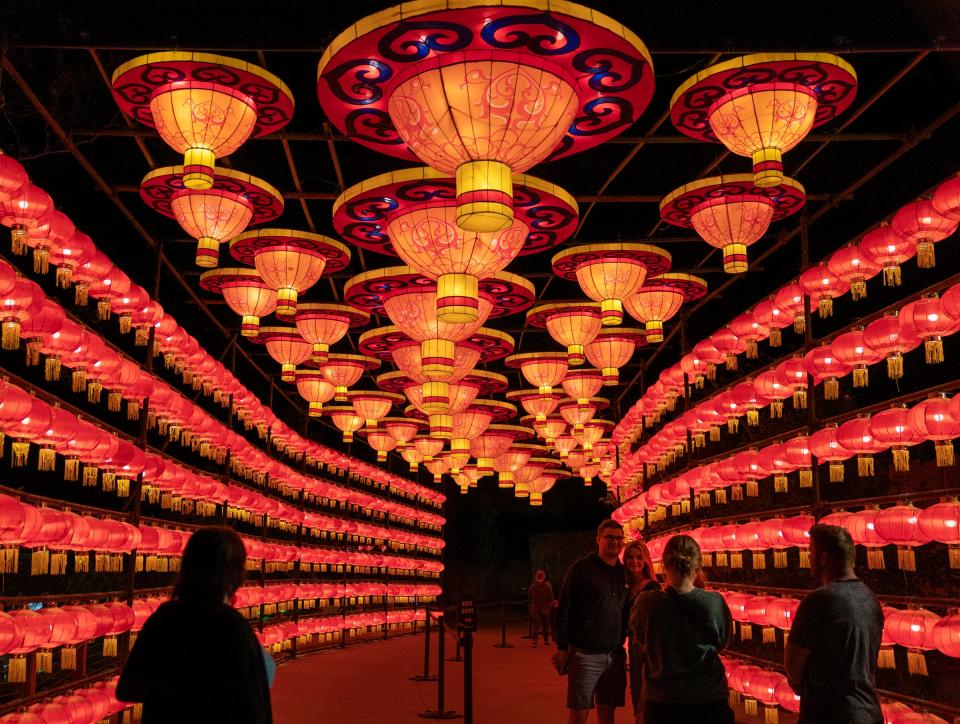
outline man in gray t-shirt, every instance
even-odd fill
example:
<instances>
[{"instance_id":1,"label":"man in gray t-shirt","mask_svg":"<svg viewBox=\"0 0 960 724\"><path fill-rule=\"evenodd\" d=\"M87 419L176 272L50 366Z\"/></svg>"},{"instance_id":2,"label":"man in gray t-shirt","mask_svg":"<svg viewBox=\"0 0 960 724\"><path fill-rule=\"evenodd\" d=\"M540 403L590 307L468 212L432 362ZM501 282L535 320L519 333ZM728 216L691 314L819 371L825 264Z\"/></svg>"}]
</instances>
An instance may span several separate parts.
<instances>
[{"instance_id":1,"label":"man in gray t-shirt","mask_svg":"<svg viewBox=\"0 0 960 724\"><path fill-rule=\"evenodd\" d=\"M815 525L810 530L810 557L812 574L822 585L803 600L796 613L785 653L785 662L789 683L801 698L799 724L882 724L883 719L875 688L875 670L883 629L883 614L876 596L853 572L855 549L849 533L839 526Z\"/></svg>"}]
</instances>

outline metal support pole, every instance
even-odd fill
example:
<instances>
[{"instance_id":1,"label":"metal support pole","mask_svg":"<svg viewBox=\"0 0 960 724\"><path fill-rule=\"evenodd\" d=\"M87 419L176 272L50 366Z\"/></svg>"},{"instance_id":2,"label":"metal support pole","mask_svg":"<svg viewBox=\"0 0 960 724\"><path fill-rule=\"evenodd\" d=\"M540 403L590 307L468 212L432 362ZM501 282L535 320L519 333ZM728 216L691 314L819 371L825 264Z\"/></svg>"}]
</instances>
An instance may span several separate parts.
<instances>
[{"instance_id":1,"label":"metal support pole","mask_svg":"<svg viewBox=\"0 0 960 724\"><path fill-rule=\"evenodd\" d=\"M807 413L808 424L811 431L816 429L818 418L817 411L816 390L813 377L808 371L807 378ZM803 295L804 313L804 353L808 352L815 344L812 326L813 317L809 295ZM801 220L800 236L801 244L801 269L807 269L810 264L809 231L809 220L804 210ZM813 501L813 516L818 516L820 512L821 500L819 461L811 466L811 473Z\"/></svg>"},{"instance_id":2,"label":"metal support pole","mask_svg":"<svg viewBox=\"0 0 960 724\"><path fill-rule=\"evenodd\" d=\"M504 599L501 603L501 639L500 643L494 645L494 647L501 648L513 648L513 644L508 644L506 640L506 600Z\"/></svg>"},{"instance_id":3,"label":"metal support pole","mask_svg":"<svg viewBox=\"0 0 960 724\"><path fill-rule=\"evenodd\" d=\"M410 677L410 680L417 681L435 681L438 677L435 675L430 675L430 650L431 626L430 621L432 608L428 605L426 608L426 617L424 627L424 644L423 667L423 673Z\"/></svg>"},{"instance_id":4,"label":"metal support pole","mask_svg":"<svg viewBox=\"0 0 960 724\"><path fill-rule=\"evenodd\" d=\"M465 724L472 724L473 720L473 660L473 632L468 630L461 633L461 637L463 642L464 658L464 720Z\"/></svg>"},{"instance_id":5,"label":"metal support pole","mask_svg":"<svg viewBox=\"0 0 960 724\"><path fill-rule=\"evenodd\" d=\"M445 641L444 618L442 614L438 617L438 669L437 706L435 710L427 710L419 713L418 716L427 719L447 719L462 718L462 715L456 712L445 708L445 667L444 663L445 645Z\"/></svg>"}]
</instances>

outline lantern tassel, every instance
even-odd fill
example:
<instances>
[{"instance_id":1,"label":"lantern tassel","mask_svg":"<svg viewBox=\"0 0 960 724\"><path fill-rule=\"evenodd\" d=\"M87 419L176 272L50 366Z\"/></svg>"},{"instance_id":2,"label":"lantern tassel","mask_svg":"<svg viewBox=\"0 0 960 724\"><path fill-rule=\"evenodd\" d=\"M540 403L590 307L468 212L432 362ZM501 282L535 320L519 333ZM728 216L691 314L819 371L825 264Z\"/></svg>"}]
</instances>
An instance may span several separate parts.
<instances>
[{"instance_id":1,"label":"lantern tassel","mask_svg":"<svg viewBox=\"0 0 960 724\"><path fill-rule=\"evenodd\" d=\"M52 471L55 469L56 457L55 451L51 448L41 447L39 450L37 468L40 471Z\"/></svg>"},{"instance_id":2,"label":"lantern tassel","mask_svg":"<svg viewBox=\"0 0 960 724\"><path fill-rule=\"evenodd\" d=\"M135 345L140 347L148 345L149 335L149 327L137 327L135 331Z\"/></svg>"},{"instance_id":3,"label":"lantern tassel","mask_svg":"<svg viewBox=\"0 0 960 724\"><path fill-rule=\"evenodd\" d=\"M22 467L26 465L30 446L29 441L15 440L11 446L12 453L11 460L11 467Z\"/></svg>"},{"instance_id":4,"label":"lantern tassel","mask_svg":"<svg viewBox=\"0 0 960 724\"><path fill-rule=\"evenodd\" d=\"M14 320L10 321L4 321L2 324L2 334L0 334L0 344L3 350L15 350L19 348L20 340L20 325L19 321Z\"/></svg>"},{"instance_id":5,"label":"lantern tassel","mask_svg":"<svg viewBox=\"0 0 960 724\"><path fill-rule=\"evenodd\" d=\"M76 393L83 392L86 388L86 372L82 369L75 369L72 374L72 391Z\"/></svg>"},{"instance_id":6,"label":"lantern tassel","mask_svg":"<svg viewBox=\"0 0 960 724\"><path fill-rule=\"evenodd\" d=\"M856 280L852 280L850 284L851 300L858 301L867 297L867 287L865 279L858 279Z\"/></svg>"},{"instance_id":7,"label":"lantern tassel","mask_svg":"<svg viewBox=\"0 0 960 724\"><path fill-rule=\"evenodd\" d=\"M747 422L748 426L757 426L759 423L759 410L748 410L746 414Z\"/></svg>"},{"instance_id":8,"label":"lantern tassel","mask_svg":"<svg viewBox=\"0 0 960 724\"><path fill-rule=\"evenodd\" d=\"M935 444L937 467L950 467L954 465L954 450L952 440L937 440Z\"/></svg>"},{"instance_id":9,"label":"lantern tassel","mask_svg":"<svg viewBox=\"0 0 960 724\"><path fill-rule=\"evenodd\" d=\"M97 309L98 320L99 319L104 321L109 319L111 315L111 300L109 298L98 300Z\"/></svg>"},{"instance_id":10,"label":"lantern tassel","mask_svg":"<svg viewBox=\"0 0 960 724\"><path fill-rule=\"evenodd\" d=\"M874 570L881 570L886 568L883 548L874 547L872 548L868 548L867 554L868 568Z\"/></svg>"},{"instance_id":11,"label":"lantern tassel","mask_svg":"<svg viewBox=\"0 0 960 724\"><path fill-rule=\"evenodd\" d=\"M727 354L725 362L725 368L729 371L738 371L738 360L736 354Z\"/></svg>"},{"instance_id":12,"label":"lantern tassel","mask_svg":"<svg viewBox=\"0 0 960 724\"><path fill-rule=\"evenodd\" d=\"M910 468L909 463L909 452L908 448L902 447L895 447L892 451L894 470L898 472L908 472Z\"/></svg>"},{"instance_id":13,"label":"lantern tassel","mask_svg":"<svg viewBox=\"0 0 960 724\"><path fill-rule=\"evenodd\" d=\"M740 693L731 688L728 692L728 699L729 703L732 708L738 706L740 702Z\"/></svg>"},{"instance_id":14,"label":"lantern tassel","mask_svg":"<svg viewBox=\"0 0 960 724\"><path fill-rule=\"evenodd\" d=\"M806 328L805 317L804 315L796 315L793 320L793 329L796 334L803 334Z\"/></svg>"},{"instance_id":15,"label":"lantern tassel","mask_svg":"<svg viewBox=\"0 0 960 724\"><path fill-rule=\"evenodd\" d=\"M136 400L128 401L127 408L127 419L132 421L133 420L138 420L140 413L140 405Z\"/></svg>"},{"instance_id":16,"label":"lantern tassel","mask_svg":"<svg viewBox=\"0 0 960 724\"><path fill-rule=\"evenodd\" d=\"M46 358L44 368L44 376L46 381L60 381L61 361L58 357L51 356Z\"/></svg>"},{"instance_id":17,"label":"lantern tassel","mask_svg":"<svg viewBox=\"0 0 960 724\"><path fill-rule=\"evenodd\" d=\"M728 557L726 552L721 551L717 551L714 556L715 562L716 567L728 567Z\"/></svg>"},{"instance_id":18,"label":"lantern tassel","mask_svg":"<svg viewBox=\"0 0 960 724\"><path fill-rule=\"evenodd\" d=\"M72 276L72 270L66 266L57 266L55 277L57 286L63 288L68 288L71 282Z\"/></svg>"},{"instance_id":19,"label":"lantern tassel","mask_svg":"<svg viewBox=\"0 0 960 724\"><path fill-rule=\"evenodd\" d=\"M9 683L24 683L26 680L26 658L21 655L17 655L10 658L8 665L8 675L7 679Z\"/></svg>"},{"instance_id":20,"label":"lantern tassel","mask_svg":"<svg viewBox=\"0 0 960 724\"><path fill-rule=\"evenodd\" d=\"M67 563L67 556L66 552L59 551L61 552L55 552L50 555L50 575L63 575L66 573Z\"/></svg>"},{"instance_id":21,"label":"lantern tassel","mask_svg":"<svg viewBox=\"0 0 960 724\"><path fill-rule=\"evenodd\" d=\"M83 486L88 487L96 486L99 472L97 466L85 463L84 467L82 480Z\"/></svg>"},{"instance_id":22,"label":"lantern tassel","mask_svg":"<svg viewBox=\"0 0 960 724\"><path fill-rule=\"evenodd\" d=\"M740 624L740 641L752 640L752 626L750 623L742 622Z\"/></svg>"},{"instance_id":23,"label":"lantern tassel","mask_svg":"<svg viewBox=\"0 0 960 724\"><path fill-rule=\"evenodd\" d=\"M862 477L874 476L874 460L872 456L868 455L858 455L857 459L858 467L858 475Z\"/></svg>"},{"instance_id":24,"label":"lantern tassel","mask_svg":"<svg viewBox=\"0 0 960 724\"><path fill-rule=\"evenodd\" d=\"M87 390L87 396L88 402L95 404L99 404L103 387L100 381L95 380L89 383Z\"/></svg>"},{"instance_id":25,"label":"lantern tassel","mask_svg":"<svg viewBox=\"0 0 960 724\"><path fill-rule=\"evenodd\" d=\"M833 300L829 297L820 297L818 301L818 314L821 319L825 319L833 316Z\"/></svg>"},{"instance_id":26,"label":"lantern tassel","mask_svg":"<svg viewBox=\"0 0 960 724\"><path fill-rule=\"evenodd\" d=\"M788 492L788 479L787 475L783 474L778 474L774 476L774 492L779 493L784 493Z\"/></svg>"},{"instance_id":27,"label":"lantern tassel","mask_svg":"<svg viewBox=\"0 0 960 724\"><path fill-rule=\"evenodd\" d=\"M122 397L119 391L111 391L108 395L108 401L107 406L109 411L114 412L119 412L121 408Z\"/></svg>"},{"instance_id":28,"label":"lantern tassel","mask_svg":"<svg viewBox=\"0 0 960 724\"><path fill-rule=\"evenodd\" d=\"M888 378L896 380L902 378L904 373L903 358L901 354L898 352L887 358L887 368Z\"/></svg>"},{"instance_id":29,"label":"lantern tassel","mask_svg":"<svg viewBox=\"0 0 960 724\"><path fill-rule=\"evenodd\" d=\"M739 419L735 417L732 417L727 420L727 426L729 434L737 434L739 427Z\"/></svg>"},{"instance_id":30,"label":"lantern tassel","mask_svg":"<svg viewBox=\"0 0 960 724\"><path fill-rule=\"evenodd\" d=\"M807 409L807 388L794 388L792 397L794 409Z\"/></svg>"},{"instance_id":31,"label":"lantern tassel","mask_svg":"<svg viewBox=\"0 0 960 724\"><path fill-rule=\"evenodd\" d=\"M723 505L727 504L727 491L724 489L716 489L714 492L714 502L719 505Z\"/></svg>"},{"instance_id":32,"label":"lantern tassel","mask_svg":"<svg viewBox=\"0 0 960 724\"><path fill-rule=\"evenodd\" d=\"M746 484L746 493L747 497L758 497L759 493L758 486L758 482L755 480L749 480Z\"/></svg>"},{"instance_id":33,"label":"lantern tassel","mask_svg":"<svg viewBox=\"0 0 960 724\"><path fill-rule=\"evenodd\" d=\"M745 350L747 359L758 359L758 343L755 341L750 341L746 343Z\"/></svg>"},{"instance_id":34,"label":"lantern tassel","mask_svg":"<svg viewBox=\"0 0 960 724\"><path fill-rule=\"evenodd\" d=\"M925 340L924 344L925 354L925 362L928 364L938 364L944 362L944 356L942 339L939 335Z\"/></svg>"},{"instance_id":35,"label":"lantern tassel","mask_svg":"<svg viewBox=\"0 0 960 724\"><path fill-rule=\"evenodd\" d=\"M829 466L829 477L831 483L842 483L844 480L844 465L843 461L830 461Z\"/></svg>"},{"instance_id":36,"label":"lantern tassel","mask_svg":"<svg viewBox=\"0 0 960 724\"><path fill-rule=\"evenodd\" d=\"M119 325L119 330L121 334L127 334L131 331L132 317L128 314L121 314L118 319Z\"/></svg>"},{"instance_id":37,"label":"lantern tassel","mask_svg":"<svg viewBox=\"0 0 960 724\"><path fill-rule=\"evenodd\" d=\"M916 561L914 549L906 547L899 546L897 551L898 559L898 566L900 570L910 572L916 572Z\"/></svg>"},{"instance_id":38,"label":"lantern tassel","mask_svg":"<svg viewBox=\"0 0 960 724\"><path fill-rule=\"evenodd\" d=\"M713 567L713 557L712 553L704 553L702 556L702 562L703 566L708 567ZM660 563L661 569L662 567L662 563Z\"/></svg>"},{"instance_id":39,"label":"lantern tassel","mask_svg":"<svg viewBox=\"0 0 960 724\"><path fill-rule=\"evenodd\" d=\"M60 652L60 668L63 670L76 670L77 664L76 648L73 646L64 646Z\"/></svg>"},{"instance_id":40,"label":"lantern tassel","mask_svg":"<svg viewBox=\"0 0 960 724\"><path fill-rule=\"evenodd\" d=\"M716 364L708 364L706 372L706 378L711 381L715 381L716 377Z\"/></svg>"},{"instance_id":41,"label":"lantern tassel","mask_svg":"<svg viewBox=\"0 0 960 724\"><path fill-rule=\"evenodd\" d=\"M901 270L899 265L895 265L893 266L884 268L883 273L883 278L884 286L901 286Z\"/></svg>"},{"instance_id":42,"label":"lantern tassel","mask_svg":"<svg viewBox=\"0 0 960 724\"><path fill-rule=\"evenodd\" d=\"M788 563L787 550L779 549L774 551L774 568L786 568Z\"/></svg>"},{"instance_id":43,"label":"lantern tassel","mask_svg":"<svg viewBox=\"0 0 960 724\"><path fill-rule=\"evenodd\" d=\"M766 569L766 557L763 551L754 551L752 554L752 568L756 570Z\"/></svg>"},{"instance_id":44,"label":"lantern tassel","mask_svg":"<svg viewBox=\"0 0 960 724\"><path fill-rule=\"evenodd\" d=\"M49 252L46 248L36 247L33 251L33 272L39 274L47 274L49 270Z\"/></svg>"},{"instance_id":45,"label":"lantern tassel","mask_svg":"<svg viewBox=\"0 0 960 724\"><path fill-rule=\"evenodd\" d=\"M908 670L910 674L924 676L928 676L928 670L925 656L922 650L916 649L908 649L907 655L908 663Z\"/></svg>"},{"instance_id":46,"label":"lantern tassel","mask_svg":"<svg viewBox=\"0 0 960 724\"><path fill-rule=\"evenodd\" d=\"M805 548L799 549L799 562L800 568L805 570L810 568L810 553L809 548Z\"/></svg>"},{"instance_id":47,"label":"lantern tassel","mask_svg":"<svg viewBox=\"0 0 960 724\"><path fill-rule=\"evenodd\" d=\"M32 551L31 556L31 575L46 575L49 570L49 553L46 549L40 548Z\"/></svg>"},{"instance_id":48,"label":"lantern tassel","mask_svg":"<svg viewBox=\"0 0 960 724\"><path fill-rule=\"evenodd\" d=\"M779 720L778 713L778 709L776 705L768 705L764 707L764 720L765 724L778 724Z\"/></svg>"},{"instance_id":49,"label":"lantern tassel","mask_svg":"<svg viewBox=\"0 0 960 724\"><path fill-rule=\"evenodd\" d=\"M78 283L74 288L75 290L75 304L78 306L87 306L89 299L89 289L87 284Z\"/></svg>"},{"instance_id":50,"label":"lantern tassel","mask_svg":"<svg viewBox=\"0 0 960 724\"><path fill-rule=\"evenodd\" d=\"M896 669L895 653L892 645L890 646L881 646L878 654L877 667L881 669Z\"/></svg>"},{"instance_id":51,"label":"lantern tassel","mask_svg":"<svg viewBox=\"0 0 960 724\"><path fill-rule=\"evenodd\" d=\"M782 333L780 329L776 328L771 328L769 331L769 335L768 339L770 347L775 348L782 346Z\"/></svg>"},{"instance_id":52,"label":"lantern tassel","mask_svg":"<svg viewBox=\"0 0 960 724\"><path fill-rule=\"evenodd\" d=\"M827 400L835 400L839 398L839 383L837 378L829 378L824 381L824 398Z\"/></svg>"},{"instance_id":53,"label":"lantern tassel","mask_svg":"<svg viewBox=\"0 0 960 724\"><path fill-rule=\"evenodd\" d=\"M25 349L25 362L27 366L35 366L39 364L40 356L40 344L39 340L34 339L27 342Z\"/></svg>"},{"instance_id":54,"label":"lantern tassel","mask_svg":"<svg viewBox=\"0 0 960 724\"><path fill-rule=\"evenodd\" d=\"M801 469L799 472L799 488L811 488L813 485L813 474L811 469Z\"/></svg>"},{"instance_id":55,"label":"lantern tassel","mask_svg":"<svg viewBox=\"0 0 960 724\"><path fill-rule=\"evenodd\" d=\"M864 366L865 367L856 367L853 372L853 382L855 388L861 388L868 387L869 383L869 372L868 368Z\"/></svg>"},{"instance_id":56,"label":"lantern tassel","mask_svg":"<svg viewBox=\"0 0 960 724\"><path fill-rule=\"evenodd\" d=\"M721 431L719 426L712 426L709 430L709 438L711 442L718 442L721 438Z\"/></svg>"},{"instance_id":57,"label":"lantern tassel","mask_svg":"<svg viewBox=\"0 0 960 724\"><path fill-rule=\"evenodd\" d=\"M923 241L917 243L917 267L920 269L927 269L934 268L936 264L934 242Z\"/></svg>"},{"instance_id":58,"label":"lantern tassel","mask_svg":"<svg viewBox=\"0 0 960 724\"><path fill-rule=\"evenodd\" d=\"M103 657L117 657L117 636L108 636L104 638L103 647Z\"/></svg>"}]
</instances>

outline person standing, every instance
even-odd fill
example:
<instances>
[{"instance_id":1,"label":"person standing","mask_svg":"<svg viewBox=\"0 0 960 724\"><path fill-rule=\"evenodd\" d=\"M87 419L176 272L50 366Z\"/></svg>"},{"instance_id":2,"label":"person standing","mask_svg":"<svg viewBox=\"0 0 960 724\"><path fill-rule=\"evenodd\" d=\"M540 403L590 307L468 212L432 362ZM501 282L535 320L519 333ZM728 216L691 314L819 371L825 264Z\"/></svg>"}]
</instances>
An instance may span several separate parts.
<instances>
[{"instance_id":1,"label":"person standing","mask_svg":"<svg viewBox=\"0 0 960 724\"><path fill-rule=\"evenodd\" d=\"M806 596L797 609L785 652L785 664L789 683L801 698L799 724L882 724L883 718L875 689L875 674L883 627L882 609L875 595L854 573L855 547L849 532L842 527L817 524L810 529L810 566L814 577L822 586Z\"/></svg>"},{"instance_id":2,"label":"person standing","mask_svg":"<svg viewBox=\"0 0 960 724\"><path fill-rule=\"evenodd\" d=\"M663 564L668 584L667 590L640 592L631 613L630 628L642 661L644 692L644 724L734 724L734 715L728 703L728 689L725 672L719 653L728 644L732 629L732 619L725 601L718 593L697 588L695 582L701 567L701 554L697 542L687 534L671 537L664 548Z\"/></svg>"},{"instance_id":3,"label":"person standing","mask_svg":"<svg viewBox=\"0 0 960 724\"><path fill-rule=\"evenodd\" d=\"M628 606L631 611L641 593L648 591L660 591L661 587L656 578L651 557L647 546L643 541L635 540L626 545L623 554L623 562L625 569L629 594ZM635 637L631 634L628 640L630 693L634 714L634 724L643 724L644 700L643 696L642 657Z\"/></svg>"},{"instance_id":4,"label":"person standing","mask_svg":"<svg viewBox=\"0 0 960 724\"><path fill-rule=\"evenodd\" d=\"M556 603L552 586L547 579L544 570L537 570L534 579L528 590L528 608L532 626L533 647L537 646L539 633L542 627L545 645L550 643L550 621L553 609Z\"/></svg>"},{"instance_id":5,"label":"person standing","mask_svg":"<svg viewBox=\"0 0 960 724\"><path fill-rule=\"evenodd\" d=\"M618 522L608 519L600 523L596 536L597 551L574 562L565 575L558 604L556 635L557 650L551 659L558 673L568 673L567 692L568 724L585 724L591 710L596 707L598 724L614 724L615 708L624 706L626 681L624 642L626 637L626 620L628 596L624 566L620 563L619 555L624 543L624 530Z\"/></svg>"},{"instance_id":6,"label":"person standing","mask_svg":"<svg viewBox=\"0 0 960 724\"><path fill-rule=\"evenodd\" d=\"M148 618L135 643L118 682L116 696L121 701L143 703L143 724L208 724L212 722L230 722L234 724L272 724L266 656L250 625L229 603L244 579L246 554L243 542L235 532L226 527L206 527L192 533L183 554L180 573L174 587L171 600L164 603Z\"/></svg>"}]
</instances>

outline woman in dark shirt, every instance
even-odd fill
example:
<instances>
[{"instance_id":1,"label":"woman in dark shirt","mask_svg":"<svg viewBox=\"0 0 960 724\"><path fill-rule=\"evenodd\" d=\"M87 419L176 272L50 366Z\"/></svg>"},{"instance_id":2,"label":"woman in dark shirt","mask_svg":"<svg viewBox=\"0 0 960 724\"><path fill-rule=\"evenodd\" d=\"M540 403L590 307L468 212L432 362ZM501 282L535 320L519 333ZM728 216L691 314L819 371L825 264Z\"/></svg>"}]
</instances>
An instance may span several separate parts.
<instances>
[{"instance_id":1,"label":"woman in dark shirt","mask_svg":"<svg viewBox=\"0 0 960 724\"><path fill-rule=\"evenodd\" d=\"M630 612L640 593L648 591L660 591L661 587L655 576L652 559L645 543L639 540L631 541L624 549L623 560L629 592L629 602L627 610ZM629 676L631 696L634 713L634 724L643 724L644 700L643 694L642 661L640 650L635 638L631 633L628 644L629 658Z\"/></svg>"},{"instance_id":2,"label":"woman in dark shirt","mask_svg":"<svg viewBox=\"0 0 960 724\"><path fill-rule=\"evenodd\" d=\"M228 603L244 579L246 554L242 540L230 528L208 527L196 531L189 540L183 555L180 574L174 588L171 600L161 605L145 624L137 639L118 683L117 696L121 701L144 702L142 724L208 724L221 722L235 724L272 724L268 682L262 649L250 626Z\"/></svg>"},{"instance_id":3,"label":"woman in dark shirt","mask_svg":"<svg viewBox=\"0 0 960 724\"><path fill-rule=\"evenodd\" d=\"M685 724L692 721L701 724L733 724L734 717L727 701L728 691L724 668L718 654L728 643L732 627L730 612L719 593L695 588L695 582L701 566L700 548L690 536L678 535L670 539L664 548L663 563L669 587L664 591L641 592L632 611L630 627L642 657L645 705L644 724Z\"/></svg>"}]
</instances>

